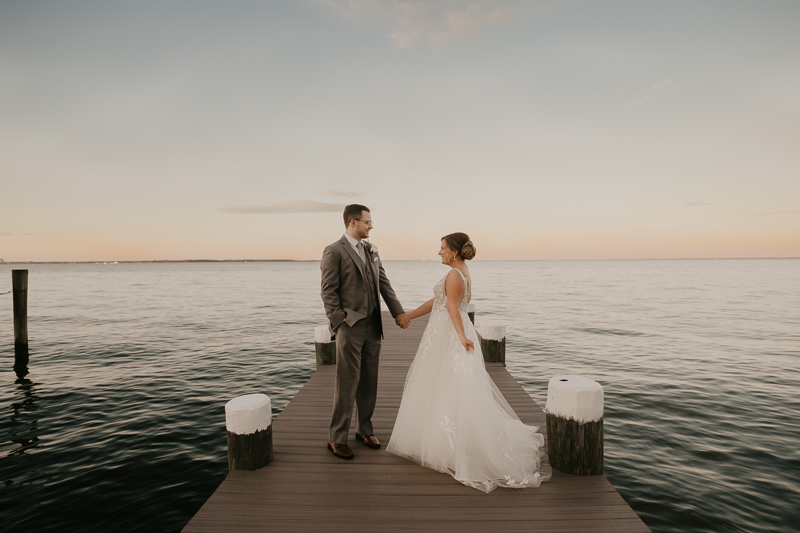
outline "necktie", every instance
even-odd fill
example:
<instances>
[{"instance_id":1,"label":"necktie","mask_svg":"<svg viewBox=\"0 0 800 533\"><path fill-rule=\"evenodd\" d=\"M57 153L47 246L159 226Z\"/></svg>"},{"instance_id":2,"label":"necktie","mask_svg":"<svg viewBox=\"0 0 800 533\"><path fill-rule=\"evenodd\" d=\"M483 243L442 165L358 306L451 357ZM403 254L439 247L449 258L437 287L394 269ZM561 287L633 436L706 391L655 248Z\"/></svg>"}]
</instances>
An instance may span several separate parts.
<instances>
[{"instance_id":1,"label":"necktie","mask_svg":"<svg viewBox=\"0 0 800 533\"><path fill-rule=\"evenodd\" d=\"M364 264L366 264L366 257L363 246L363 243L359 241L357 245L358 254Z\"/></svg>"}]
</instances>

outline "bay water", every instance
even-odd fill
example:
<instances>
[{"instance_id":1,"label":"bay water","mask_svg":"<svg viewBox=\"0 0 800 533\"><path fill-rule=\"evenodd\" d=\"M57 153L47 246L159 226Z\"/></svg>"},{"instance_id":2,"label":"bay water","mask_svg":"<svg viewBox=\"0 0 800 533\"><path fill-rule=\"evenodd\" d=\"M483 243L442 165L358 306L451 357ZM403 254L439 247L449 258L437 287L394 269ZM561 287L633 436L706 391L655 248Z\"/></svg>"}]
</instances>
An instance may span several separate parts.
<instances>
[{"instance_id":1,"label":"bay water","mask_svg":"<svg viewBox=\"0 0 800 533\"><path fill-rule=\"evenodd\" d=\"M313 328L326 322L319 294L318 262L193 262L187 263L54 264L0 265L0 293L10 289L11 268L28 268L30 360L27 370L14 371L12 295L0 295L0 529L11 531L180 531L228 473L223 406L232 397L257 392L269 394L277 415L315 370ZM477 322L492 320L507 324L507 369L543 408L550 377L578 373L598 381L605 389L605 452L607 477L653 531L796 531L800 500L800 260L528 261L471 261ZM386 271L402 303L409 311L432 296L432 288L448 268L433 262L385 262Z\"/></svg>"}]
</instances>

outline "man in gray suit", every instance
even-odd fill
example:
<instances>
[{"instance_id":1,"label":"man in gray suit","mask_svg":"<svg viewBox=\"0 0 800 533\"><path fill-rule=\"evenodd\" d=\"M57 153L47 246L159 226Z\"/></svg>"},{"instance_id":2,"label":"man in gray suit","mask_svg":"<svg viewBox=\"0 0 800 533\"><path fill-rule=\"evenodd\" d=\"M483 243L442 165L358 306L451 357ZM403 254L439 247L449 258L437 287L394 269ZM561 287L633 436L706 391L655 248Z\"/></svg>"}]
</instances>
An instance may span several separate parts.
<instances>
[{"instance_id":1,"label":"man in gray suit","mask_svg":"<svg viewBox=\"0 0 800 533\"><path fill-rule=\"evenodd\" d=\"M335 456L345 459L353 459L353 453L347 443L354 401L358 414L356 437L368 447L379 448L380 443L373 433L371 418L376 403L379 357L383 333L382 328L379 294L383 299L397 324L404 328L408 327L409 321L386 275L376 249L363 239L368 238L372 225L371 213L367 207L357 204L345 206L343 215L346 231L342 238L325 248L321 262L321 295L331 329L336 335L337 358L333 409L328 446Z\"/></svg>"}]
</instances>

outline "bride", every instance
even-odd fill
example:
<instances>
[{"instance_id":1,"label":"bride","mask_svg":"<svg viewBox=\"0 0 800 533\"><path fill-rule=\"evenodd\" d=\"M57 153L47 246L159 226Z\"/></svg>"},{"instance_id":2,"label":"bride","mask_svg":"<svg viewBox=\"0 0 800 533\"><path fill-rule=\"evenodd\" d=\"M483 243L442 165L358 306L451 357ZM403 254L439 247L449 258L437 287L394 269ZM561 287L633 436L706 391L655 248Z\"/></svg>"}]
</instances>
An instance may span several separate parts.
<instances>
[{"instance_id":1,"label":"bride","mask_svg":"<svg viewBox=\"0 0 800 533\"><path fill-rule=\"evenodd\" d=\"M448 473L461 483L488 493L497 487L520 488L537 487L551 476L550 466L543 451L544 439L536 427L524 425L508 404L486 371L476 331L468 318L466 308L471 296L471 277L465 261L475 257L475 248L465 233L453 233L442 238L439 254L451 270L434 286L434 297L409 314L410 319L432 313L407 376L401 403L387 451L438 471Z\"/></svg>"}]
</instances>

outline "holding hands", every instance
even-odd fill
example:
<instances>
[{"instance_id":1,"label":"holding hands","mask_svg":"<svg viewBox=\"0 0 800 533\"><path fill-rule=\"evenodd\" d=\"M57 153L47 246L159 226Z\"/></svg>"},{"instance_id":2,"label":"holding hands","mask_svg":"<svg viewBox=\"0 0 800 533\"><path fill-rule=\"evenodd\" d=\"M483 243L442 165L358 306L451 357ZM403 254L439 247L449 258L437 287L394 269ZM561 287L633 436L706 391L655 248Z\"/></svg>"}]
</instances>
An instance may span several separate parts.
<instances>
[{"instance_id":1,"label":"holding hands","mask_svg":"<svg viewBox=\"0 0 800 533\"><path fill-rule=\"evenodd\" d=\"M411 319L407 313L401 313L395 317L395 321L397 325L403 329L407 329L411 322Z\"/></svg>"}]
</instances>

